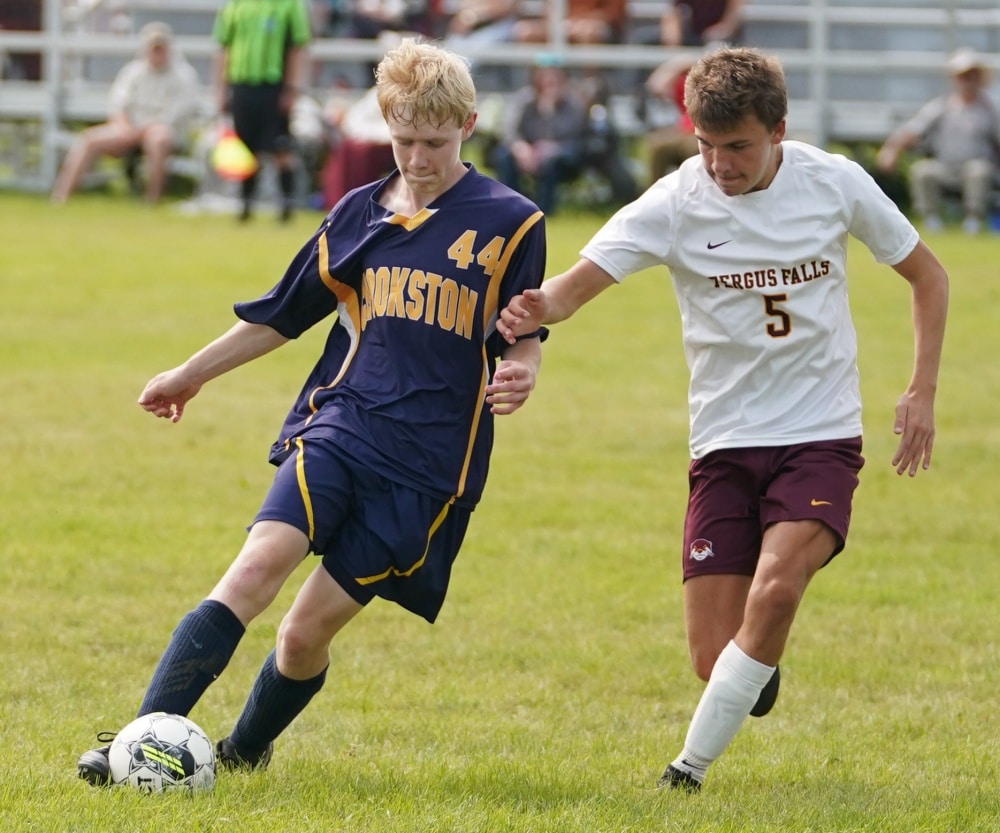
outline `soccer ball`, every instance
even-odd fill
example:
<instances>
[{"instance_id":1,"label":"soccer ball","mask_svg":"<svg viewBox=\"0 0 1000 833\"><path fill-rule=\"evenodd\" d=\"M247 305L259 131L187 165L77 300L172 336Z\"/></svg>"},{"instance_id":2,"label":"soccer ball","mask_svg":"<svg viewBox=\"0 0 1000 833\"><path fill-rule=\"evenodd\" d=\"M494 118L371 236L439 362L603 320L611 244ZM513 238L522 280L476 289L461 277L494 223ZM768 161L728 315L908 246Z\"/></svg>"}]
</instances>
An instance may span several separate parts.
<instances>
[{"instance_id":1,"label":"soccer ball","mask_svg":"<svg viewBox=\"0 0 1000 833\"><path fill-rule=\"evenodd\" d=\"M215 755L212 743L200 727L186 717L156 711L139 717L121 730L114 739L109 752L110 773L112 784L130 786L142 792L181 791L210 791L215 783Z\"/></svg>"}]
</instances>

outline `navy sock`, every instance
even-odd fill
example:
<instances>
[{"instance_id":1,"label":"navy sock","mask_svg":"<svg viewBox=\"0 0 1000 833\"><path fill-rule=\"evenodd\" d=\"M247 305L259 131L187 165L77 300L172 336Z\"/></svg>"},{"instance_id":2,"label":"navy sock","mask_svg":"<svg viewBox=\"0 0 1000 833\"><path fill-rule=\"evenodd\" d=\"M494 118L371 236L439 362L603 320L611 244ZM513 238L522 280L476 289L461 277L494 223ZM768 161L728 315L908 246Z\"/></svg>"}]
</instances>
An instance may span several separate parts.
<instances>
[{"instance_id":1,"label":"navy sock","mask_svg":"<svg viewBox=\"0 0 1000 833\"><path fill-rule=\"evenodd\" d=\"M237 749L246 756L251 756L263 751L294 719L307 705L324 684L326 676L326 669L311 679L299 681L283 676L277 668L273 650L262 665L247 701L230 737Z\"/></svg>"},{"instance_id":2,"label":"navy sock","mask_svg":"<svg viewBox=\"0 0 1000 833\"><path fill-rule=\"evenodd\" d=\"M243 624L227 606L214 600L205 600L196 608L184 616L174 631L167 647L159 661L138 712L138 716L157 711L187 715L204 692L226 667L245 631Z\"/></svg>"}]
</instances>

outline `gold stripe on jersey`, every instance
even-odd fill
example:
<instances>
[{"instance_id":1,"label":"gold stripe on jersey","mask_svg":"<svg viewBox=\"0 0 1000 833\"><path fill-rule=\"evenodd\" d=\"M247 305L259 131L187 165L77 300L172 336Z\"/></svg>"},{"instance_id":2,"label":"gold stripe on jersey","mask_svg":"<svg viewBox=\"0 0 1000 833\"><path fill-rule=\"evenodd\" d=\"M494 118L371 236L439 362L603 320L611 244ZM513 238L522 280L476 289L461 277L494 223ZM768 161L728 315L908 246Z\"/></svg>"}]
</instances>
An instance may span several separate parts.
<instances>
[{"instance_id":1,"label":"gold stripe on jersey","mask_svg":"<svg viewBox=\"0 0 1000 833\"><path fill-rule=\"evenodd\" d=\"M483 326L485 330L494 314L499 313L497 309L500 285L508 267L513 254L523 238L534 225L542 219L543 215L540 211L527 218L511 238L505 250L500 256L496 270L492 274L485 301Z\"/></svg>"},{"instance_id":2,"label":"gold stripe on jersey","mask_svg":"<svg viewBox=\"0 0 1000 833\"><path fill-rule=\"evenodd\" d=\"M308 525L308 536L310 541L313 541L315 529L314 520L314 514L305 474L304 445L300 437L296 437L295 442L298 449L298 454L296 460L296 475L299 488Z\"/></svg>"},{"instance_id":3,"label":"gold stripe on jersey","mask_svg":"<svg viewBox=\"0 0 1000 833\"><path fill-rule=\"evenodd\" d=\"M483 307L483 330L486 334L490 321L499 313L498 304L500 285L518 245L527 233L544 216L539 210L526 219L511 238L499 259L497 267L491 275ZM474 415L464 461L455 496L457 498L464 494L467 477L475 440L483 408L477 408ZM480 383L479 400L481 403L485 395L485 387L488 382L487 374L488 360L486 353L486 344L484 339L482 360L483 373Z\"/></svg>"},{"instance_id":4,"label":"gold stripe on jersey","mask_svg":"<svg viewBox=\"0 0 1000 833\"><path fill-rule=\"evenodd\" d=\"M436 213L437 209L423 208L412 216L396 213L384 219L384 222L393 225L399 225L408 231L412 231L418 227Z\"/></svg>"},{"instance_id":5,"label":"gold stripe on jersey","mask_svg":"<svg viewBox=\"0 0 1000 833\"><path fill-rule=\"evenodd\" d=\"M314 403L314 397L319 391L335 386L343 376L357 350L361 328L360 302L356 291L346 284L334 278L329 271L329 253L326 237L323 233L318 239L319 254L318 259L319 274L322 281L337 298L342 309L338 314L342 316L346 314L352 326L345 326L345 330L351 335L351 347L337 375L328 385L316 387L309 396L308 405L312 412L307 423L318 410Z\"/></svg>"},{"instance_id":6,"label":"gold stripe on jersey","mask_svg":"<svg viewBox=\"0 0 1000 833\"><path fill-rule=\"evenodd\" d=\"M389 568L383 572L373 576L357 578L356 581L361 585L367 585L384 579L391 575L395 575L399 577L407 577L411 575L424 564L430 546L430 542L434 534L444 521L450 508L450 504L445 504L440 512L433 522L428 533L424 551L419 559L407 570L401 571L394 567Z\"/></svg>"},{"instance_id":7,"label":"gold stripe on jersey","mask_svg":"<svg viewBox=\"0 0 1000 833\"><path fill-rule=\"evenodd\" d=\"M325 234L319 236L318 243L319 254L318 261L320 277L322 281L333 293L341 304L345 306L347 314L353 323L353 332L358 333L361 329L360 303L356 290L344 283L334 278L329 271L329 254L328 245Z\"/></svg>"}]
</instances>

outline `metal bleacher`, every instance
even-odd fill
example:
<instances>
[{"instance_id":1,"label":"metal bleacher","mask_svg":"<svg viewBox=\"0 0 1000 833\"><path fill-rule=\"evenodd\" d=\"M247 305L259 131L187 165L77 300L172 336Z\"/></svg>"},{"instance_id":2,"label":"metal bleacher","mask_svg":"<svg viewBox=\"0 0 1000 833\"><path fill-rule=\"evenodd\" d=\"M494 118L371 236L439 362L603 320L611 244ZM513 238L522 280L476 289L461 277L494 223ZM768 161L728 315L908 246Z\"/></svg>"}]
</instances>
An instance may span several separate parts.
<instances>
[{"instance_id":1,"label":"metal bleacher","mask_svg":"<svg viewBox=\"0 0 1000 833\"><path fill-rule=\"evenodd\" d=\"M787 72L790 97L789 133L825 147L834 142L878 141L927 99L945 89L947 80L942 69L951 50L970 45L983 53L994 70L1000 69L1000 4L995 0L746 0L746 42L780 56ZM105 119L108 87L117 70L137 52L137 30L151 19L165 20L175 28L178 46L202 76L208 94L209 70L215 47L210 37L212 21L222 0L42 0L43 30L31 32L0 30L0 67L16 65L17 55L40 54L43 77L38 80L19 79L8 69L0 82L0 188L45 191L51 186L69 127ZM568 67L601 67L617 73L617 79L638 79L669 56L663 47L619 44L596 47L568 46L562 37L560 1L549 15L552 37L542 50L555 55ZM346 67L360 68L378 59L381 47L372 41L317 37L310 46L316 98L325 99L329 79ZM504 44L469 52L483 72L500 66L522 71L538 59L539 46ZM628 80L615 85L613 114L626 134L641 132ZM656 21L665 3L652 0L630 0L631 21L636 25ZM487 89L483 96L503 98L507 90ZM526 0L527 10L543 8L540 0Z\"/></svg>"}]
</instances>

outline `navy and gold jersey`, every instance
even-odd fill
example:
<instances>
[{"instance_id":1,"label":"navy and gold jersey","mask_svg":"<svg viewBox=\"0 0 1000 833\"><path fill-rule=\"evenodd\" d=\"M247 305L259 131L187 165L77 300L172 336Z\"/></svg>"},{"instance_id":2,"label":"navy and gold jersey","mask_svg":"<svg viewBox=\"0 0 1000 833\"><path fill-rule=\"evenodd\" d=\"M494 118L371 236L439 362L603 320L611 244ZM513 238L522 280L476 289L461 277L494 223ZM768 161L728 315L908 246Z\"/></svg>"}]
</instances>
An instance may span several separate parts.
<instances>
[{"instance_id":1,"label":"navy and gold jersey","mask_svg":"<svg viewBox=\"0 0 1000 833\"><path fill-rule=\"evenodd\" d=\"M280 282L259 300L234 305L237 315L245 321L270 326L287 338L294 338L333 312L338 313L321 356L288 415L270 459L280 464L295 437L321 436L333 440L349 455L392 481L461 505L474 506L483 491L493 439L493 422L483 391L506 344L494 329L499 312L513 296L542 283L546 253L543 217L533 202L471 168L466 175L413 218L390 213L376 202L388 179L356 189L342 199L294 259Z\"/></svg>"}]
</instances>

